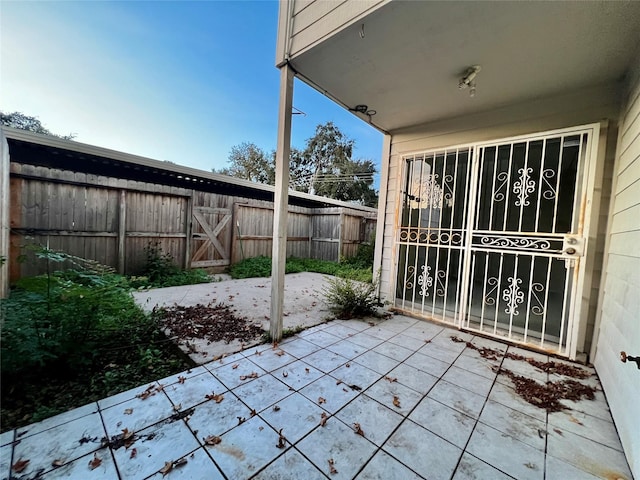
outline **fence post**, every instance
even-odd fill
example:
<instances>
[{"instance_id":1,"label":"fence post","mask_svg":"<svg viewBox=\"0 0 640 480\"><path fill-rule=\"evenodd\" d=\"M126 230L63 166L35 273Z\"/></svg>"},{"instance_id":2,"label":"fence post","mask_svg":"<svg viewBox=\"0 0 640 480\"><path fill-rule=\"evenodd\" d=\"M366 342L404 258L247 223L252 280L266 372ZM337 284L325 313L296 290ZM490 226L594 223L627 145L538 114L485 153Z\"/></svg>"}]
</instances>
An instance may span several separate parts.
<instances>
[{"instance_id":1,"label":"fence post","mask_svg":"<svg viewBox=\"0 0 640 480\"><path fill-rule=\"evenodd\" d=\"M10 172L10 164L8 144L3 132L0 135L0 298L4 298L8 295L9 277L9 247L10 243L9 239L10 219L10 184L9 180Z\"/></svg>"},{"instance_id":2,"label":"fence post","mask_svg":"<svg viewBox=\"0 0 640 480\"><path fill-rule=\"evenodd\" d=\"M187 199L186 213L185 224L185 232L186 236L184 253L185 251L184 266L185 269L191 269L192 242L193 220L194 190L191 190L191 195Z\"/></svg>"},{"instance_id":3,"label":"fence post","mask_svg":"<svg viewBox=\"0 0 640 480\"><path fill-rule=\"evenodd\" d=\"M125 266L126 224L126 190L122 189L120 190L119 209L118 238L118 273L123 274L125 273Z\"/></svg>"},{"instance_id":4,"label":"fence post","mask_svg":"<svg viewBox=\"0 0 640 480\"><path fill-rule=\"evenodd\" d=\"M339 226L338 237L338 253L336 261L339 262L341 258L343 251L343 226L345 219L344 210L341 206L340 208L339 223L338 228Z\"/></svg>"}]
</instances>

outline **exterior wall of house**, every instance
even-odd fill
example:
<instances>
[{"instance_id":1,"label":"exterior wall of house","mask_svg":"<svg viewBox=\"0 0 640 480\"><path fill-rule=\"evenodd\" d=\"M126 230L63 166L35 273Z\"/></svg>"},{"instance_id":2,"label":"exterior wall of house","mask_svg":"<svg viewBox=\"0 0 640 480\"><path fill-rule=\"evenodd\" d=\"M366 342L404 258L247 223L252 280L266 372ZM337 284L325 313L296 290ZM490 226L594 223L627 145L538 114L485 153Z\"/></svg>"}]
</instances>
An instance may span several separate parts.
<instances>
[{"instance_id":1,"label":"exterior wall of house","mask_svg":"<svg viewBox=\"0 0 640 480\"><path fill-rule=\"evenodd\" d=\"M390 0L360 0L356 1L340 0L289 0L280 2L278 37L276 55L276 65L281 66L288 58L292 58L356 21Z\"/></svg>"},{"instance_id":2,"label":"exterior wall of house","mask_svg":"<svg viewBox=\"0 0 640 480\"><path fill-rule=\"evenodd\" d=\"M640 356L640 58L634 73L630 77L629 86L621 115L616 158L613 173L613 190L610 211L605 263L598 314L597 343L594 349L595 365L603 385L620 438L632 471L636 478L640 478L640 411L638 407L640 396L640 372L633 363L622 364L619 352L624 351L630 355Z\"/></svg>"},{"instance_id":3,"label":"exterior wall of house","mask_svg":"<svg viewBox=\"0 0 640 480\"><path fill-rule=\"evenodd\" d=\"M398 194L401 182L401 159L403 155L422 151L497 139L592 123L601 123L595 193L589 206L592 227L600 226L600 236L596 227L589 232L591 258L585 259L586 275L586 285L583 309L589 312L589 320L580 335L583 342L577 344L585 346L579 350L589 351L595 319L601 262L604 250L604 228L610 192L610 181L614 158L614 147L617 134L616 126L619 113L619 84L613 84L588 88L563 95L538 100L522 104L506 106L492 111L413 127L400 131L391 132L391 147L387 175L383 239L381 261L377 266L381 271L381 299L393 302L395 252L394 247L395 227L399 213Z\"/></svg>"}]
</instances>

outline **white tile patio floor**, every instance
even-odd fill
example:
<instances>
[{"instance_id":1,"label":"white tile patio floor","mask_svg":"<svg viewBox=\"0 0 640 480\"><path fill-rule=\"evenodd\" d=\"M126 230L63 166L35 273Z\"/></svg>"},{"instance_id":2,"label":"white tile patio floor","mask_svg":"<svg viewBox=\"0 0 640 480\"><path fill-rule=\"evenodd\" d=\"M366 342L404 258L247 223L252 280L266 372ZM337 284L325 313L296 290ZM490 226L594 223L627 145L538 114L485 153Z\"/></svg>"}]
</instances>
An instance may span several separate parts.
<instances>
[{"instance_id":1,"label":"white tile patio floor","mask_svg":"<svg viewBox=\"0 0 640 480\"><path fill-rule=\"evenodd\" d=\"M169 479L348 479L544 479L551 480L632 478L603 393L599 390L594 401L568 402L569 410L548 414L517 397L508 377L495 374L491 367L502 363L505 368L543 382L548 376L524 362L505 359L490 362L464 343L453 343L451 334L481 346L518 352L545 361L547 357L400 315L374 325L361 321L335 321L314 327L281 343L280 349L264 345L94 403L0 436L0 477L26 479L160 479L166 462L174 466L165 476ZM117 440L125 428L134 434L128 447ZM11 466L22 459L30 461L21 473L11 472ZM154 393L144 400L136 396L151 386ZM205 445L209 435L221 438L217 445ZM359 424L364 436L356 434L354 424ZM585 382L600 386L595 376ZM279 449L279 431L286 439ZM205 396L222 395L221 402Z\"/></svg>"}]
</instances>

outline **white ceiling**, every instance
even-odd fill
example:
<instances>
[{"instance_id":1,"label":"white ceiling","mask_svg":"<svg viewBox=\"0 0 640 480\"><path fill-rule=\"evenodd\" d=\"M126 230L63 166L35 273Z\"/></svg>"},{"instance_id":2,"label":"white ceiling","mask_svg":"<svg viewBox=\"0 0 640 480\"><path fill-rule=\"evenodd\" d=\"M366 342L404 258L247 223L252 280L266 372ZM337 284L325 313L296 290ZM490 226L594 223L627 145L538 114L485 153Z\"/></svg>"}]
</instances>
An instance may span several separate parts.
<instances>
[{"instance_id":1,"label":"white ceiling","mask_svg":"<svg viewBox=\"0 0 640 480\"><path fill-rule=\"evenodd\" d=\"M389 3L292 60L293 67L319 89L350 108L362 103L377 111L371 122L382 130L390 131L435 120L491 109L499 106L556 94L578 88L620 80L638 56L640 41L640 1L516 2L399 1ZM458 82L466 68L479 63L483 70L477 75L477 95L472 99L467 91L458 89ZM359 35L364 22L364 39Z\"/></svg>"}]
</instances>

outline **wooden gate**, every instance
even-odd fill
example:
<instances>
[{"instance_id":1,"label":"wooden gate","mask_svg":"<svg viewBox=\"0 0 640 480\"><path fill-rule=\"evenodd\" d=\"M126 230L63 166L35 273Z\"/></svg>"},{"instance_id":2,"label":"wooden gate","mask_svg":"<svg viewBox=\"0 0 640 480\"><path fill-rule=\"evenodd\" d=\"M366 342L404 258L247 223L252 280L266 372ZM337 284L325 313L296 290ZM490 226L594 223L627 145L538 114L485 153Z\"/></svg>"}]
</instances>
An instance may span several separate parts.
<instances>
[{"instance_id":1,"label":"wooden gate","mask_svg":"<svg viewBox=\"0 0 640 480\"><path fill-rule=\"evenodd\" d=\"M232 209L194 206L192 214L193 219L192 230L192 253L190 266L194 268L213 267L225 267L230 265L231 252L232 214Z\"/></svg>"}]
</instances>

